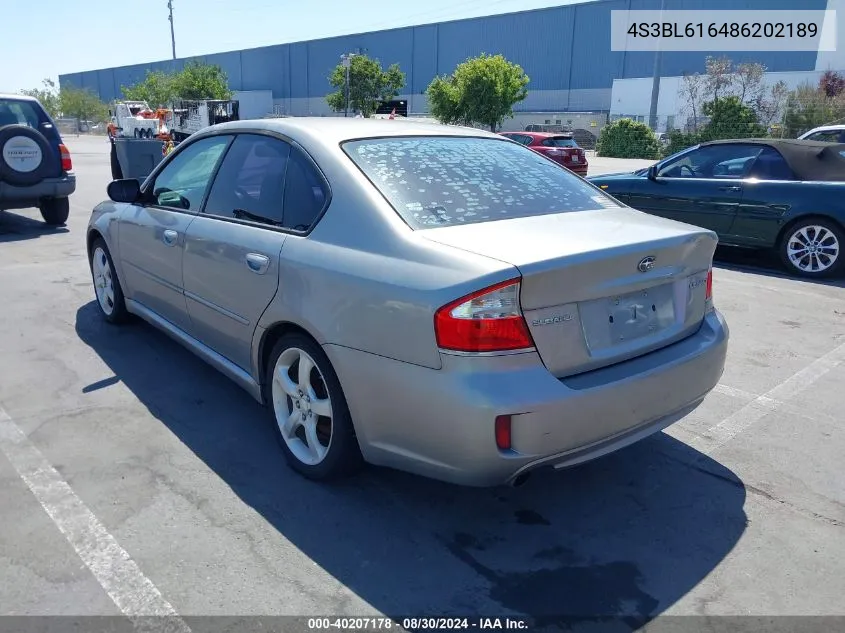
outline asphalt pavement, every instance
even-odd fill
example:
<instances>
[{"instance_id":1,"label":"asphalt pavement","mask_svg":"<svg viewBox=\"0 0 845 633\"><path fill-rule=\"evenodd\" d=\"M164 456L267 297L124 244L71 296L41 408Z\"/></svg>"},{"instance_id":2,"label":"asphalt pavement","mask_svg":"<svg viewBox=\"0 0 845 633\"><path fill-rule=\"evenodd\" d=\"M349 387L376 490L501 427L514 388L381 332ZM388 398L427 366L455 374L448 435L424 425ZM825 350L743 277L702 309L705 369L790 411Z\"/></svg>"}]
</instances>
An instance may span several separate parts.
<instances>
[{"instance_id":1,"label":"asphalt pavement","mask_svg":"<svg viewBox=\"0 0 845 633\"><path fill-rule=\"evenodd\" d=\"M78 183L67 228L48 230L35 209L0 214L0 615L417 615L531 616L551 631L560 625L560 615L833 615L845 613L845 431L842 392L845 370L845 286L788 279L770 262L725 251L714 274L714 300L728 320L732 335L727 367L719 386L694 413L665 432L610 456L568 471L536 474L520 489L465 489L375 467L343 484L328 486L308 482L287 469L272 433L268 413L235 385L151 327L138 322L118 329L103 323L98 314L85 252L85 227L90 209L103 198L110 175L106 140L69 137ZM647 163L593 158L593 173L628 170Z\"/></svg>"}]
</instances>

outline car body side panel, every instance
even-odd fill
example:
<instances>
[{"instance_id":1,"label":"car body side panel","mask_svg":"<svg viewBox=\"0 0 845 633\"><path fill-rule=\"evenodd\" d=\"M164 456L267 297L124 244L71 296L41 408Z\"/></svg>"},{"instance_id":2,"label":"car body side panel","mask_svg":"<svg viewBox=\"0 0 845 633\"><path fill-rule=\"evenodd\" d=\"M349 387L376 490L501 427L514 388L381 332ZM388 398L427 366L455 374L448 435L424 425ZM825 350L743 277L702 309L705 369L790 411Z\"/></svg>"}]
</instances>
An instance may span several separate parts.
<instances>
[{"instance_id":1,"label":"car body side panel","mask_svg":"<svg viewBox=\"0 0 845 633\"><path fill-rule=\"evenodd\" d=\"M279 259L281 250L288 236L282 232L251 225L235 223L199 214L187 231L183 268L184 290L192 335L244 370L251 371L251 347L254 333L259 319L275 295L279 286Z\"/></svg>"},{"instance_id":2,"label":"car body side panel","mask_svg":"<svg viewBox=\"0 0 845 633\"><path fill-rule=\"evenodd\" d=\"M130 297L130 289L126 281L122 259L120 255L119 233L121 224L120 220L125 210L131 209L132 205L114 202L107 200L96 206L92 212L88 225L88 235L92 231L96 231L104 240L111 254L115 270L125 296Z\"/></svg>"},{"instance_id":3,"label":"car body side panel","mask_svg":"<svg viewBox=\"0 0 845 633\"><path fill-rule=\"evenodd\" d=\"M132 205L121 213L121 229L119 234L120 254L128 296L186 332L190 332L190 323L183 289L182 266L186 232L195 215L160 207Z\"/></svg>"},{"instance_id":4,"label":"car body side panel","mask_svg":"<svg viewBox=\"0 0 845 633\"><path fill-rule=\"evenodd\" d=\"M784 225L801 216L818 215L831 217L845 227L845 183L838 182L766 181L746 180L743 185L743 195L738 214L729 233L724 239L724 243L754 247L776 247L779 233Z\"/></svg>"}]
</instances>

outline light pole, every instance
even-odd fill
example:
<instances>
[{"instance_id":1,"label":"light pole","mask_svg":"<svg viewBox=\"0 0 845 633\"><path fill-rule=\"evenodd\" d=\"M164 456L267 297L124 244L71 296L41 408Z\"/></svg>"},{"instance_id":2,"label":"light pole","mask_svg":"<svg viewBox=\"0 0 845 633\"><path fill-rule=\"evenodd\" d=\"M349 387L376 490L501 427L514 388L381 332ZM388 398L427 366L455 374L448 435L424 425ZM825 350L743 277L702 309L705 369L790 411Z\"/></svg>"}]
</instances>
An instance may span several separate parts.
<instances>
[{"instance_id":1,"label":"light pole","mask_svg":"<svg viewBox=\"0 0 845 633\"><path fill-rule=\"evenodd\" d=\"M174 60L176 59L175 38L174 26L173 17L173 7L172 0L168 0L169 18L171 34L172 50L172 56Z\"/></svg>"},{"instance_id":2,"label":"light pole","mask_svg":"<svg viewBox=\"0 0 845 633\"><path fill-rule=\"evenodd\" d=\"M655 52L653 75L653 79L649 118L649 125L652 130L656 132L657 126L657 114L661 77L661 71L662 53L660 40L658 37L657 48ZM665 7L665 0L661 0L660 6L661 18L661 23Z\"/></svg>"},{"instance_id":3,"label":"light pole","mask_svg":"<svg viewBox=\"0 0 845 633\"><path fill-rule=\"evenodd\" d=\"M344 116L348 118L350 93L350 75L351 59L356 55L353 53L346 53L341 56L342 65L345 69L345 111Z\"/></svg>"}]
</instances>

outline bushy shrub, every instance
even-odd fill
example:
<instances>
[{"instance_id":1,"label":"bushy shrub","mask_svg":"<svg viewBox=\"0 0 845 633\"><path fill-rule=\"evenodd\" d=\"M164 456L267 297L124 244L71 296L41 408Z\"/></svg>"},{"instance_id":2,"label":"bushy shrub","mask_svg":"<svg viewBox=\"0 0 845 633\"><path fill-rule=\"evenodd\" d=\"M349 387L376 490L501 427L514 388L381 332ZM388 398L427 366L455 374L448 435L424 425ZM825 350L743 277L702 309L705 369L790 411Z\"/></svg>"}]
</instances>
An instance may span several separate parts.
<instances>
[{"instance_id":1,"label":"bushy shrub","mask_svg":"<svg viewBox=\"0 0 845 633\"><path fill-rule=\"evenodd\" d=\"M660 157L659 143L654 133L646 124L628 119L620 119L609 124L602 129L596 145L597 156L623 158L656 159Z\"/></svg>"}]
</instances>

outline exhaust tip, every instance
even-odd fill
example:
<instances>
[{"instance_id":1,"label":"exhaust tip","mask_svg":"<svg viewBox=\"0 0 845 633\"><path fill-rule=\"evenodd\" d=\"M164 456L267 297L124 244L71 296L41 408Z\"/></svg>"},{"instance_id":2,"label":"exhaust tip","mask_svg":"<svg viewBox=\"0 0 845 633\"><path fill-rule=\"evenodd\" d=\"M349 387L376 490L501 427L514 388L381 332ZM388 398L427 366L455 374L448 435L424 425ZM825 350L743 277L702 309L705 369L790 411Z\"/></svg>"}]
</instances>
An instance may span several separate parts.
<instances>
[{"instance_id":1,"label":"exhaust tip","mask_svg":"<svg viewBox=\"0 0 845 633\"><path fill-rule=\"evenodd\" d=\"M530 476L530 473L523 473L518 476L511 482L511 486L515 488L520 487L526 483Z\"/></svg>"}]
</instances>

